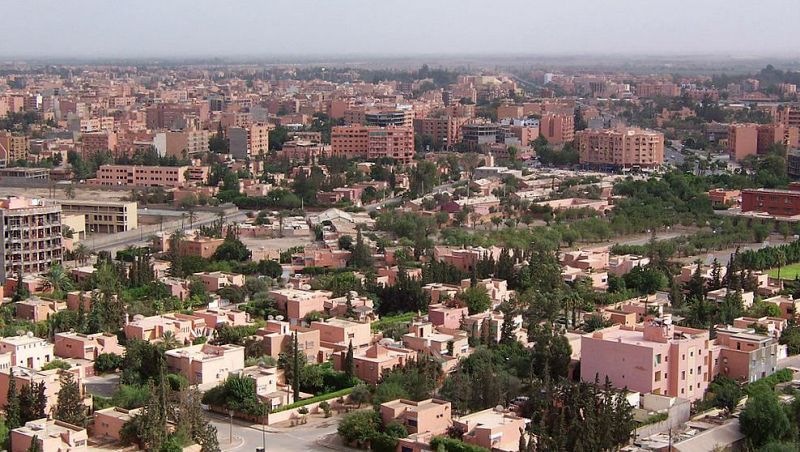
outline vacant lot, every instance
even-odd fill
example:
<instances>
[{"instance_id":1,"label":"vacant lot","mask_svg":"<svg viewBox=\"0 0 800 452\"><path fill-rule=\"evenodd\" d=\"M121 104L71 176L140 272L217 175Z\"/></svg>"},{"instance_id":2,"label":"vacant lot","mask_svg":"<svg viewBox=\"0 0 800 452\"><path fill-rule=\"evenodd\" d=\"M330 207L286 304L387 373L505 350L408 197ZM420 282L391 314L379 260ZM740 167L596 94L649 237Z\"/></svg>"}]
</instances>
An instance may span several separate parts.
<instances>
[{"instance_id":1,"label":"vacant lot","mask_svg":"<svg viewBox=\"0 0 800 452\"><path fill-rule=\"evenodd\" d=\"M799 273L800 275L800 263L796 263L781 267L780 271L780 275L781 279L788 280L794 280ZM778 268L773 268L768 270L768 276L778 278Z\"/></svg>"}]
</instances>

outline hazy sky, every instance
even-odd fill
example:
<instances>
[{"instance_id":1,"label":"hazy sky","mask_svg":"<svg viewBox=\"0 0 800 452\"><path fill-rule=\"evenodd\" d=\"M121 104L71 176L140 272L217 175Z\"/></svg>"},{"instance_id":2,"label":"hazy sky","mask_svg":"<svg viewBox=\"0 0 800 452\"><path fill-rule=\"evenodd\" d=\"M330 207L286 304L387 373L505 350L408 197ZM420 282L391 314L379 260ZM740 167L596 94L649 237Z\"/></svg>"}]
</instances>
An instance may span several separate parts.
<instances>
[{"instance_id":1,"label":"hazy sky","mask_svg":"<svg viewBox=\"0 0 800 452\"><path fill-rule=\"evenodd\" d=\"M255 56L384 54L388 55L451 54L688 54L716 53L747 56L800 55L800 9L796 0L375 0L0 0L0 56L102 57L173 56Z\"/></svg>"}]
</instances>

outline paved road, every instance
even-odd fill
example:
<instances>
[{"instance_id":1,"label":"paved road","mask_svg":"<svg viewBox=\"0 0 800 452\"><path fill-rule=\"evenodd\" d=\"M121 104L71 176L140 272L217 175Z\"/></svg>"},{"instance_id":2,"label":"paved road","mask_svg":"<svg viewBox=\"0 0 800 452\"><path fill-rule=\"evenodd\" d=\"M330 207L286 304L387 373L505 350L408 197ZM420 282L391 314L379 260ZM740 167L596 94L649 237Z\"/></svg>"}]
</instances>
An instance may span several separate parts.
<instances>
[{"instance_id":1,"label":"paved road","mask_svg":"<svg viewBox=\"0 0 800 452\"><path fill-rule=\"evenodd\" d=\"M111 251L122 249L128 246L139 244L147 244L151 235L160 230L168 234L182 227L189 227L188 220L183 222L179 221L175 221L171 223L164 223L163 229L158 225L145 226L123 233L110 235L96 236L96 240L89 236L83 241L91 250L98 251L104 250ZM229 223L239 222L246 219L246 213L241 211L225 216L225 221ZM210 215L194 222L193 226L197 227L211 224L218 219L216 215Z\"/></svg>"},{"instance_id":2,"label":"paved road","mask_svg":"<svg viewBox=\"0 0 800 452\"><path fill-rule=\"evenodd\" d=\"M778 361L777 365L778 369L783 369L787 367L791 367L800 368L800 355L794 355Z\"/></svg>"},{"instance_id":3,"label":"paved road","mask_svg":"<svg viewBox=\"0 0 800 452\"><path fill-rule=\"evenodd\" d=\"M289 428L279 428L267 427L263 433L260 425L252 425L241 423L235 420L233 424L233 445L229 441L231 429L229 420L216 414L206 413L211 423L217 428L221 446L224 451L254 451L266 441L266 450L270 452L311 451L322 451L331 450L331 448L319 444L320 440L336 435L337 428L340 417L336 416L326 419L311 419L308 424ZM346 447L335 447L339 450L354 450Z\"/></svg>"},{"instance_id":4,"label":"paved road","mask_svg":"<svg viewBox=\"0 0 800 452\"><path fill-rule=\"evenodd\" d=\"M402 201L403 197L401 195L396 197L390 198L377 203L371 204L364 206L364 208L367 212L371 212L382 208L388 204L390 204ZM444 184L437 186L432 189L430 193L436 193L439 191L446 190L454 186L457 182L453 182Z\"/></svg>"}]
</instances>

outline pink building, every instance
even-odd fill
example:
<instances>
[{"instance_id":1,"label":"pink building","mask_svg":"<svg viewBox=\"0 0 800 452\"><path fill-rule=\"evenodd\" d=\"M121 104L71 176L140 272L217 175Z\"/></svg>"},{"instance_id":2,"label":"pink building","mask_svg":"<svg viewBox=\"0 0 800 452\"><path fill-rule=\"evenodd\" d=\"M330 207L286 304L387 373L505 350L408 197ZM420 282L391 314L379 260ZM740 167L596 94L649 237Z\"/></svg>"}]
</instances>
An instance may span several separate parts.
<instances>
[{"instance_id":1,"label":"pink building","mask_svg":"<svg viewBox=\"0 0 800 452\"><path fill-rule=\"evenodd\" d=\"M244 275L218 271L213 272L198 272L193 275L201 280L207 291L211 292L215 292L224 287L234 286L237 287L244 287L245 279Z\"/></svg>"},{"instance_id":2,"label":"pink building","mask_svg":"<svg viewBox=\"0 0 800 452\"><path fill-rule=\"evenodd\" d=\"M423 286L423 291L429 295L431 300L431 304L439 304L445 301L453 300L457 295L463 291L463 289L460 285L456 285L441 283L430 283Z\"/></svg>"},{"instance_id":3,"label":"pink building","mask_svg":"<svg viewBox=\"0 0 800 452\"><path fill-rule=\"evenodd\" d=\"M209 308L196 310L191 314L203 319L205 324L208 328L215 329L224 324L232 327L249 325L251 324L249 314L236 308L210 307Z\"/></svg>"},{"instance_id":4,"label":"pink building","mask_svg":"<svg viewBox=\"0 0 800 452\"><path fill-rule=\"evenodd\" d=\"M404 367L409 360L416 359L417 354L415 351L403 348L375 344L362 352L356 353L353 360L355 376L370 384L377 384L385 371ZM345 357L347 351L343 350L333 355L334 368L337 370L342 370Z\"/></svg>"},{"instance_id":5,"label":"pink building","mask_svg":"<svg viewBox=\"0 0 800 452\"><path fill-rule=\"evenodd\" d=\"M209 344L199 344L182 348L169 350L165 352L167 366L170 372L179 373L188 379L190 384L209 386L216 385L225 380L230 373L239 371L244 368L245 350L242 346L227 344L218 346Z\"/></svg>"},{"instance_id":6,"label":"pink building","mask_svg":"<svg viewBox=\"0 0 800 452\"><path fill-rule=\"evenodd\" d=\"M396 422L404 426L410 434L428 432L434 435L443 435L452 424L451 402L437 399L428 399L420 401L414 401L402 399L392 401L381 404L380 413L383 424L387 425L392 422Z\"/></svg>"},{"instance_id":7,"label":"pink building","mask_svg":"<svg viewBox=\"0 0 800 452\"><path fill-rule=\"evenodd\" d=\"M573 140L575 135L574 126L574 115L570 114L546 114L541 117L539 130L541 135L550 143L555 144L562 144Z\"/></svg>"},{"instance_id":8,"label":"pink building","mask_svg":"<svg viewBox=\"0 0 800 452\"><path fill-rule=\"evenodd\" d=\"M187 182L186 175L189 167L185 166L175 167L153 166L119 165L101 165L97 172L96 178L88 181L91 184L107 186L159 187L168 188L178 188L184 186Z\"/></svg>"},{"instance_id":9,"label":"pink building","mask_svg":"<svg viewBox=\"0 0 800 452\"><path fill-rule=\"evenodd\" d=\"M786 355L778 351L781 347L773 336L756 333L754 329L749 327L739 327L724 325L720 325L716 327L717 336L714 344L718 347L718 358L715 358L716 372L729 377L738 381L751 383L774 373L778 368L778 360L781 354Z\"/></svg>"},{"instance_id":10,"label":"pink building","mask_svg":"<svg viewBox=\"0 0 800 452\"><path fill-rule=\"evenodd\" d=\"M136 318L131 322L125 324L123 331L128 339L136 339L154 342L161 341L165 333L170 332L179 343L191 343L196 337L207 336L209 332L203 319L199 317L177 313L147 317Z\"/></svg>"},{"instance_id":11,"label":"pink building","mask_svg":"<svg viewBox=\"0 0 800 452\"><path fill-rule=\"evenodd\" d=\"M386 127L354 125L333 127L331 134L331 155L344 157L350 159L358 157L370 159L377 159L383 157L391 158L402 163L410 163L414 156L414 133L411 126L392 126Z\"/></svg>"},{"instance_id":12,"label":"pink building","mask_svg":"<svg viewBox=\"0 0 800 452\"><path fill-rule=\"evenodd\" d=\"M142 408L137 408L129 410L117 407L109 407L109 408L98 410L93 413L94 425L93 438L110 439L118 442L121 438L120 433L124 425L129 421L142 412Z\"/></svg>"},{"instance_id":13,"label":"pink building","mask_svg":"<svg viewBox=\"0 0 800 452\"><path fill-rule=\"evenodd\" d=\"M467 415L453 420L453 425L465 433L462 438L464 442L495 451L518 451L520 438L530 420L518 416L511 412L494 408L485 410Z\"/></svg>"},{"instance_id":14,"label":"pink building","mask_svg":"<svg viewBox=\"0 0 800 452\"><path fill-rule=\"evenodd\" d=\"M112 353L121 356L125 354L125 348L119 344L116 335L105 333L100 333L88 335L72 332L63 332L55 335L54 339L55 355L64 358L71 358L82 359L93 361L101 354L106 353Z\"/></svg>"},{"instance_id":15,"label":"pink building","mask_svg":"<svg viewBox=\"0 0 800 452\"><path fill-rule=\"evenodd\" d=\"M318 249L307 249L300 253L296 254L292 256L292 266L298 269L306 267L341 268L345 268L351 255L350 251L342 250Z\"/></svg>"},{"instance_id":16,"label":"pink building","mask_svg":"<svg viewBox=\"0 0 800 452\"><path fill-rule=\"evenodd\" d=\"M462 320L468 316L468 308L460 306L451 306L440 304L429 304L428 317L429 321L435 326L440 326L449 329L456 329L460 328Z\"/></svg>"},{"instance_id":17,"label":"pink building","mask_svg":"<svg viewBox=\"0 0 800 452\"><path fill-rule=\"evenodd\" d=\"M583 270L602 270L608 267L609 263L609 254L608 250L602 249L599 250L591 249L585 250L569 251L562 253L560 264Z\"/></svg>"},{"instance_id":18,"label":"pink building","mask_svg":"<svg viewBox=\"0 0 800 452\"><path fill-rule=\"evenodd\" d=\"M483 248L481 247L471 247L464 249L436 246L434 249L434 259L453 265L463 271L471 272L477 262L485 256L489 256L496 260L498 259L502 249L498 247Z\"/></svg>"},{"instance_id":19,"label":"pink building","mask_svg":"<svg viewBox=\"0 0 800 452\"><path fill-rule=\"evenodd\" d=\"M402 341L404 346L425 355L431 355L438 358L457 358L468 353L469 349L468 341L466 333L457 329L444 331L434 328L433 324L429 322L415 321L409 325L408 333L402 336Z\"/></svg>"},{"instance_id":20,"label":"pink building","mask_svg":"<svg viewBox=\"0 0 800 452\"><path fill-rule=\"evenodd\" d=\"M636 255L629 255L618 255L610 257L607 265L608 272L618 276L622 276L628 273L637 267L644 267L650 263L650 259L647 257Z\"/></svg>"},{"instance_id":21,"label":"pink building","mask_svg":"<svg viewBox=\"0 0 800 452\"><path fill-rule=\"evenodd\" d=\"M602 382L608 376L613 386L643 393L651 393L694 400L701 399L714 376L712 347L708 331L674 326L670 316L666 315L662 318L645 320L644 325L633 328L616 325L583 336L581 342L581 375L585 381L594 381L596 374Z\"/></svg>"},{"instance_id":22,"label":"pink building","mask_svg":"<svg viewBox=\"0 0 800 452\"><path fill-rule=\"evenodd\" d=\"M292 326L287 322L276 320L267 320L266 324L256 332L256 335L262 338L262 343L264 348L265 354L277 359L281 353L287 351L291 345L294 339L293 335L297 334L298 348L304 352L309 363L314 363L319 362L320 342L320 331L299 326Z\"/></svg>"},{"instance_id":23,"label":"pink building","mask_svg":"<svg viewBox=\"0 0 800 452\"><path fill-rule=\"evenodd\" d=\"M371 331L369 323L363 323L336 318L332 318L322 321L315 321L311 323L310 328L320 332L320 342L322 346L335 349L347 349L351 342L355 350L367 347L371 343L372 337Z\"/></svg>"},{"instance_id":24,"label":"pink building","mask_svg":"<svg viewBox=\"0 0 800 452\"><path fill-rule=\"evenodd\" d=\"M75 452L87 452L88 435L85 428L77 426L60 421L45 418L28 422L22 427L15 429L10 432L12 448L10 452L25 452L31 450L33 440L38 441L38 447L34 450L40 450L44 452L60 452L64 451Z\"/></svg>"},{"instance_id":25,"label":"pink building","mask_svg":"<svg viewBox=\"0 0 800 452\"><path fill-rule=\"evenodd\" d=\"M36 323L46 321L52 315L63 310L67 309L66 303L56 300L43 299L33 296L25 300L14 303L15 309L15 316L17 319L30 321Z\"/></svg>"},{"instance_id":26,"label":"pink building","mask_svg":"<svg viewBox=\"0 0 800 452\"><path fill-rule=\"evenodd\" d=\"M288 289L276 289L269 292L269 295L275 300L277 308L286 312L289 320L294 325L304 318L311 312L317 312L322 313L324 310L325 302L332 297L332 292L319 290L310 290Z\"/></svg>"},{"instance_id":27,"label":"pink building","mask_svg":"<svg viewBox=\"0 0 800 452\"><path fill-rule=\"evenodd\" d=\"M0 396L0 405L5 406L8 402L7 397L11 371L13 371L16 386L18 391L25 386L35 383L43 383L45 388L45 393L47 402L46 411L47 412L54 408L57 401L57 395L61 388L60 375L62 369L52 369L44 371L31 369L26 367L5 367L0 367ZM73 374L78 385L82 388L81 379L81 370L78 368L73 368L67 371ZM90 403L90 397L84 401Z\"/></svg>"}]
</instances>

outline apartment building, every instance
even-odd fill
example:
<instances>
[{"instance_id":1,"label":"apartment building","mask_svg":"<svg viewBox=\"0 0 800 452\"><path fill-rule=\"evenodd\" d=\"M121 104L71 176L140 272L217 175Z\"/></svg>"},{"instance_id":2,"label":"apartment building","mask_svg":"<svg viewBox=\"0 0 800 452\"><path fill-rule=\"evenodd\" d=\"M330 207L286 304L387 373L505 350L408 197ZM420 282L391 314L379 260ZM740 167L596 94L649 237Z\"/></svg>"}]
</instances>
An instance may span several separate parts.
<instances>
[{"instance_id":1,"label":"apartment building","mask_svg":"<svg viewBox=\"0 0 800 452\"><path fill-rule=\"evenodd\" d=\"M27 160L30 149L30 145L28 137L23 135L17 135L4 131L0 133L0 160L4 160L6 162L2 166L4 167L8 164L21 160Z\"/></svg>"},{"instance_id":2,"label":"apartment building","mask_svg":"<svg viewBox=\"0 0 800 452\"><path fill-rule=\"evenodd\" d=\"M714 378L713 353L708 331L675 326L669 314L660 318L646 319L643 326L628 327L617 325L582 336L581 341L581 376L586 381L594 381L596 374L602 382L608 377L613 386L643 393L651 393L694 400L702 398L709 383Z\"/></svg>"},{"instance_id":3,"label":"apartment building","mask_svg":"<svg viewBox=\"0 0 800 452\"><path fill-rule=\"evenodd\" d=\"M332 155L350 159L355 158L375 159L382 158L390 158L402 163L410 163L414 156L414 132L410 126L390 126L386 127L372 126L351 125L333 127L331 134L331 151Z\"/></svg>"},{"instance_id":4,"label":"apartment building","mask_svg":"<svg viewBox=\"0 0 800 452\"><path fill-rule=\"evenodd\" d=\"M165 333L170 333L178 343L191 343L196 337L207 336L211 333L206 326L204 319L195 316L176 313L148 317L135 316L134 320L125 324L123 330L128 339L135 339L153 342L161 341Z\"/></svg>"},{"instance_id":5,"label":"apartment building","mask_svg":"<svg viewBox=\"0 0 800 452\"><path fill-rule=\"evenodd\" d=\"M121 432L124 425L137 416L141 414L143 408L136 408L128 410L120 407L111 407L95 411L93 412L94 426L93 437L110 439L116 441L121 441Z\"/></svg>"},{"instance_id":6,"label":"apartment building","mask_svg":"<svg viewBox=\"0 0 800 452\"><path fill-rule=\"evenodd\" d=\"M153 139L153 145L160 156L164 156L180 158L190 158L195 155L209 151L209 131L202 129L188 129L179 131L168 131L157 133Z\"/></svg>"},{"instance_id":7,"label":"apartment building","mask_svg":"<svg viewBox=\"0 0 800 452\"><path fill-rule=\"evenodd\" d=\"M790 186L790 190L774 189L746 189L742 190L742 204L741 208L742 212L764 212L772 215L788 217L794 216L800 214L800 187L794 186Z\"/></svg>"},{"instance_id":8,"label":"apartment building","mask_svg":"<svg viewBox=\"0 0 800 452\"><path fill-rule=\"evenodd\" d=\"M461 327L463 320L469 315L467 306L436 304L430 304L428 311L428 319L433 325L449 329L458 329Z\"/></svg>"},{"instance_id":9,"label":"apartment building","mask_svg":"<svg viewBox=\"0 0 800 452\"><path fill-rule=\"evenodd\" d=\"M269 132L272 126L265 124L250 124L252 125L239 127L229 127L227 131L230 145L230 153L238 160L244 160L250 158L255 158L267 154L269 150Z\"/></svg>"},{"instance_id":10,"label":"apartment building","mask_svg":"<svg viewBox=\"0 0 800 452\"><path fill-rule=\"evenodd\" d=\"M116 201L72 200L59 200L60 208L67 215L84 215L86 228L92 233L110 234L122 232L138 228L138 202Z\"/></svg>"},{"instance_id":11,"label":"apartment building","mask_svg":"<svg viewBox=\"0 0 800 452\"><path fill-rule=\"evenodd\" d=\"M117 138L117 134L111 131L100 131L98 132L94 132L82 134L81 139L81 150L83 157L88 156L94 153L109 151L116 156L118 142Z\"/></svg>"},{"instance_id":12,"label":"apartment building","mask_svg":"<svg viewBox=\"0 0 800 452\"><path fill-rule=\"evenodd\" d=\"M177 188L185 186L187 182L186 176L189 166L168 167L164 166L109 165L103 165L98 169L96 178L88 180L88 183L95 185L123 187L150 187Z\"/></svg>"},{"instance_id":13,"label":"apartment building","mask_svg":"<svg viewBox=\"0 0 800 452\"><path fill-rule=\"evenodd\" d=\"M462 141L462 126L468 122L470 118L464 117L445 116L443 117L438 117L418 118L413 121L414 127L414 131L417 135L430 137L437 146L448 149L452 146Z\"/></svg>"},{"instance_id":14,"label":"apartment building","mask_svg":"<svg viewBox=\"0 0 800 452\"><path fill-rule=\"evenodd\" d=\"M570 114L550 113L542 115L539 121L539 127L540 135L544 137L550 144L562 144L571 141L575 138L574 121L574 115Z\"/></svg>"},{"instance_id":15,"label":"apartment building","mask_svg":"<svg viewBox=\"0 0 800 452\"><path fill-rule=\"evenodd\" d=\"M627 168L636 166L641 167L654 167L662 164L664 160L664 137L662 133L649 130L634 128L627 128L623 129L593 129L580 131L575 134L575 141L581 164Z\"/></svg>"},{"instance_id":16,"label":"apartment building","mask_svg":"<svg viewBox=\"0 0 800 452\"><path fill-rule=\"evenodd\" d=\"M62 262L63 246L61 232L61 221L62 207L51 201L18 197L0 198L0 239L3 243L0 247L0 259L3 269L0 282L4 282L7 277L23 274L38 274L47 272L51 266Z\"/></svg>"},{"instance_id":17,"label":"apartment building","mask_svg":"<svg viewBox=\"0 0 800 452\"><path fill-rule=\"evenodd\" d=\"M244 368L245 354L244 347L232 344L219 345L199 344L181 348L169 350L165 352L167 368L171 372L180 374L187 378L190 384L211 387L225 380L229 374L240 371Z\"/></svg>"},{"instance_id":18,"label":"apartment building","mask_svg":"<svg viewBox=\"0 0 800 452\"><path fill-rule=\"evenodd\" d=\"M728 151L732 158L739 161L750 155L757 155L758 145L758 126L755 124L732 124L729 126L728 139Z\"/></svg>"}]
</instances>

